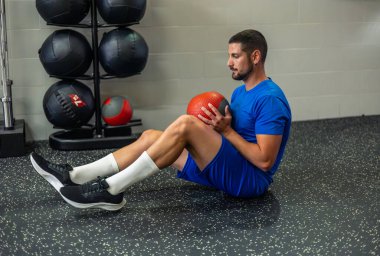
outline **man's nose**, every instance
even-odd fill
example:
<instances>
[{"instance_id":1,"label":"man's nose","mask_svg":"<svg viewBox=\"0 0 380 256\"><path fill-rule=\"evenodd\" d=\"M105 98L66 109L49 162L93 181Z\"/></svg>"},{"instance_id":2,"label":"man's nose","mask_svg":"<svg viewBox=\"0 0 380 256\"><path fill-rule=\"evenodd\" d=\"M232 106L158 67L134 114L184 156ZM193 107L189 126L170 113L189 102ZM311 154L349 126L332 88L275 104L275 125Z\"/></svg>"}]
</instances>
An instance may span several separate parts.
<instances>
[{"instance_id":1,"label":"man's nose","mask_svg":"<svg viewBox=\"0 0 380 256\"><path fill-rule=\"evenodd\" d=\"M230 58L228 58L227 65L228 67L232 67L233 65L232 59Z\"/></svg>"}]
</instances>

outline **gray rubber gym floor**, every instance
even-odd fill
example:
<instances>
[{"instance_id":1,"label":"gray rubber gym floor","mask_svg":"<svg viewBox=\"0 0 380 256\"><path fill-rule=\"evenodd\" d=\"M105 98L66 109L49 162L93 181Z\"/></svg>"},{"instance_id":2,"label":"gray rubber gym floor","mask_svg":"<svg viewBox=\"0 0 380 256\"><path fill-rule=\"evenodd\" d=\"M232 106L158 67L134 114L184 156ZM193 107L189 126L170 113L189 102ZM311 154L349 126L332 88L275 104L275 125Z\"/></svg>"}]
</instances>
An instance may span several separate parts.
<instances>
[{"instance_id":1,"label":"gray rubber gym floor","mask_svg":"<svg viewBox=\"0 0 380 256\"><path fill-rule=\"evenodd\" d=\"M128 189L125 195L128 204L119 212L109 212L98 210L81 210L73 208L64 202L56 191L34 171L28 157L0 158L1 170L0 201L0 255L194 255L380 255L380 116L350 118L303 122L295 122L282 165L276 176L269 192L261 198L242 200L227 197L218 191L176 179L174 170L168 169ZM113 150L80 151L72 152L51 150L46 141L33 144L32 149L54 162L79 165L95 160L107 154Z\"/></svg>"}]
</instances>

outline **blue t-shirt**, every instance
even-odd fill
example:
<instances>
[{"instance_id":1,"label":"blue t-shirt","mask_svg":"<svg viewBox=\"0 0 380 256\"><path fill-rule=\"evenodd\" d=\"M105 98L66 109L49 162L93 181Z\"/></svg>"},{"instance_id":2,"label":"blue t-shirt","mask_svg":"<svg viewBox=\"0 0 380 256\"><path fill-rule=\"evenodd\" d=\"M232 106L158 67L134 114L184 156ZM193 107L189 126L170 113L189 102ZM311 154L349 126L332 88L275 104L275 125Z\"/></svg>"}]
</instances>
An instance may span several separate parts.
<instances>
[{"instance_id":1,"label":"blue t-shirt","mask_svg":"<svg viewBox=\"0 0 380 256\"><path fill-rule=\"evenodd\" d=\"M231 127L246 140L253 143L257 143L256 134L283 135L280 148L274 166L266 173L271 178L277 170L282 158L289 135L291 124L291 111L287 100L281 88L270 79L263 81L249 91L246 91L245 85L240 86L234 90L233 94L232 94L230 107L233 117Z\"/></svg>"}]
</instances>

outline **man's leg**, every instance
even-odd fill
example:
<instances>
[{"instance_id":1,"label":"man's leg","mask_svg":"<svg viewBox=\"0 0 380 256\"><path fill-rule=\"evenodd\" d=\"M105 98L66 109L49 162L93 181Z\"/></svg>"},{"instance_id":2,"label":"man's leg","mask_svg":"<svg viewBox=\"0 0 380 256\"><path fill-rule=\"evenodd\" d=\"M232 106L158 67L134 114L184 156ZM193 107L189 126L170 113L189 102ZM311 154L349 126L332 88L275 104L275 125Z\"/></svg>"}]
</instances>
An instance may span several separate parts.
<instances>
[{"instance_id":1,"label":"man's leg","mask_svg":"<svg viewBox=\"0 0 380 256\"><path fill-rule=\"evenodd\" d=\"M126 167L133 162L148 148L155 142L162 133L161 131L147 130L140 136L138 140L133 143L103 157L93 162L81 166L73 167L67 164L58 164L52 163L35 153L32 153L30 157L33 166L38 173L44 178L58 191L65 185L70 185L81 184L95 179L99 176L110 176L118 172Z\"/></svg>"},{"instance_id":2,"label":"man's leg","mask_svg":"<svg viewBox=\"0 0 380 256\"><path fill-rule=\"evenodd\" d=\"M179 118L164 131L151 146L138 157L137 160L130 164L129 160L125 161L123 154L116 154L116 161L129 166L118 173L106 179L103 179L80 186L68 186L61 188L61 192L65 200L72 205L79 208L100 208L108 210L119 210L125 203L123 193L129 186L155 173L160 169L168 166L172 164L176 166L183 166L184 158L186 155L185 147L190 153L201 170L215 157L221 145L222 141L221 135L216 132L211 128L193 116L184 115Z\"/></svg>"},{"instance_id":3,"label":"man's leg","mask_svg":"<svg viewBox=\"0 0 380 256\"><path fill-rule=\"evenodd\" d=\"M92 163L77 167L74 167L72 172L70 172L70 177L72 181L78 184L82 184L92 180L99 176L107 176L112 175L124 169L132 163L148 148L157 140L162 133L162 131L154 130L147 130L134 142L108 155L104 158L98 160Z\"/></svg>"},{"instance_id":4,"label":"man's leg","mask_svg":"<svg viewBox=\"0 0 380 256\"><path fill-rule=\"evenodd\" d=\"M222 143L221 135L213 130L211 126L206 125L198 119L189 115L183 115L170 125L154 144L146 150L149 155L159 168L163 168L173 164L181 155L184 149L187 149L189 153L190 153L200 169L203 170L211 161L216 155Z\"/></svg>"},{"instance_id":5,"label":"man's leg","mask_svg":"<svg viewBox=\"0 0 380 256\"><path fill-rule=\"evenodd\" d=\"M142 135L135 142L120 149L114 152L113 153L114 156L120 170L122 170L129 166L132 163L160 137L163 132L158 130L147 130L142 133Z\"/></svg>"},{"instance_id":6,"label":"man's leg","mask_svg":"<svg viewBox=\"0 0 380 256\"><path fill-rule=\"evenodd\" d=\"M109 186L108 190L111 194L116 195L125 191L127 187L155 173L159 170L175 163L179 165L179 161L183 162L180 156L183 155L184 149L187 149L201 170L215 157L221 145L222 140L220 135L211 128L194 117L188 115L184 115L179 118L167 128L157 140L131 165L121 172L106 179Z\"/></svg>"}]
</instances>

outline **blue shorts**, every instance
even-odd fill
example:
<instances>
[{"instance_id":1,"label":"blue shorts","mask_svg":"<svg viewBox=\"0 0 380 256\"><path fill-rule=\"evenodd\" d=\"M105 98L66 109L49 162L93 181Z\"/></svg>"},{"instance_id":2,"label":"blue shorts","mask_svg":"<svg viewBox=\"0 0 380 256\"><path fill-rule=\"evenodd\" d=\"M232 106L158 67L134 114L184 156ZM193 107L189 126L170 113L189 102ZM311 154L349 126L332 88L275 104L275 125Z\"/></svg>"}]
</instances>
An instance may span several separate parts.
<instances>
[{"instance_id":1,"label":"blue shorts","mask_svg":"<svg viewBox=\"0 0 380 256\"><path fill-rule=\"evenodd\" d=\"M218 189L223 191L229 195L236 197L247 198L260 196L266 192L272 180L266 173L256 167L243 157L226 138L222 136L222 145L214 159L207 165L203 171L199 169L191 155L189 154L185 165L182 171L178 171L177 177L182 179Z\"/></svg>"}]
</instances>

